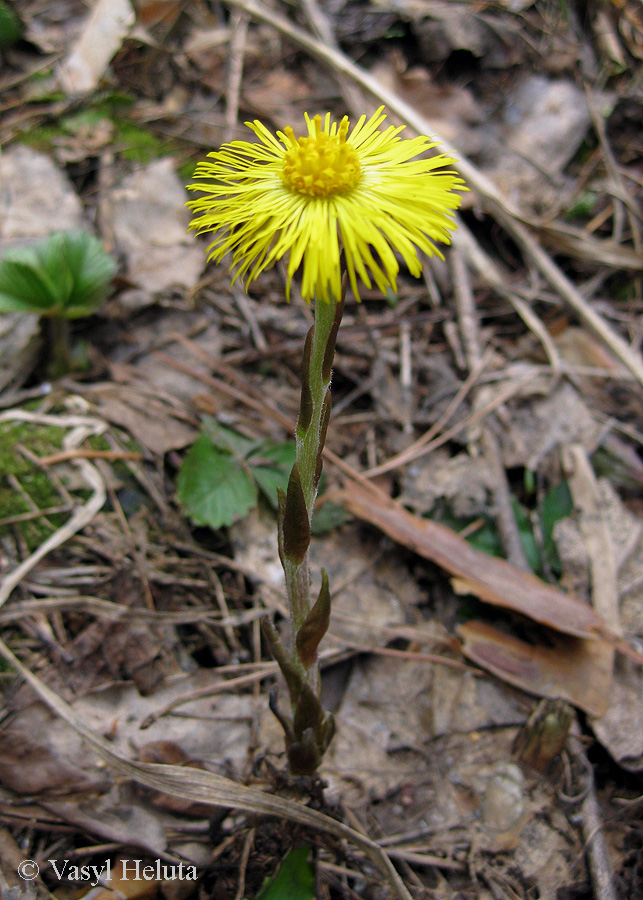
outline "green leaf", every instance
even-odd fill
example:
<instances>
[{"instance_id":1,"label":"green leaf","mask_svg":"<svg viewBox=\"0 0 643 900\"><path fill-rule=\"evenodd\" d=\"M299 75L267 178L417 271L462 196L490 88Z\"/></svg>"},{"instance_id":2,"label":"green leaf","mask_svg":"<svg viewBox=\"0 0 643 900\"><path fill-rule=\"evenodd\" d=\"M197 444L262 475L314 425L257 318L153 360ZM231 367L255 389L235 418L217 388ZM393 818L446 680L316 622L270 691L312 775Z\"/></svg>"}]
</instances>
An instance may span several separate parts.
<instances>
[{"instance_id":1,"label":"green leaf","mask_svg":"<svg viewBox=\"0 0 643 900\"><path fill-rule=\"evenodd\" d=\"M68 290L63 301L64 315L68 318L75 318L87 315L94 311L106 297L110 283L116 272L117 266L112 257L104 251L99 240L87 232L67 232L54 235L43 247L43 254L48 270L53 272L57 269Z\"/></svg>"},{"instance_id":2,"label":"green leaf","mask_svg":"<svg viewBox=\"0 0 643 900\"><path fill-rule=\"evenodd\" d=\"M26 248L21 254L21 258L9 258L9 255L0 261L0 313L26 313L47 314L55 304L55 288L41 267L38 258L31 248Z\"/></svg>"},{"instance_id":3,"label":"green leaf","mask_svg":"<svg viewBox=\"0 0 643 900\"><path fill-rule=\"evenodd\" d=\"M542 567L541 555L533 531L533 526L529 514L525 509L516 499L512 497L512 505L521 544L527 560L532 571L540 571Z\"/></svg>"},{"instance_id":4,"label":"green leaf","mask_svg":"<svg viewBox=\"0 0 643 900\"><path fill-rule=\"evenodd\" d=\"M230 524L240 518L256 505L258 496L257 488L275 511L277 510L277 490L287 491L291 471L295 461L295 445L294 441L276 442L268 440L254 440L218 423L213 418L205 418L203 424L204 432L186 456L182 465L177 486L179 500L189 516L195 524L219 528ZM328 501L321 505L313 517L312 532L323 536L351 519L343 508Z\"/></svg>"},{"instance_id":5,"label":"green leaf","mask_svg":"<svg viewBox=\"0 0 643 900\"><path fill-rule=\"evenodd\" d=\"M231 454L239 459L245 459L259 446L261 442L247 437L227 427L220 424L211 417L206 417L203 423L205 432L208 434L214 446Z\"/></svg>"},{"instance_id":6,"label":"green leaf","mask_svg":"<svg viewBox=\"0 0 643 900\"><path fill-rule=\"evenodd\" d=\"M10 6L4 2L0 2L0 47L6 47L11 45L18 41L22 34L23 30L23 26L21 21Z\"/></svg>"},{"instance_id":7,"label":"green leaf","mask_svg":"<svg viewBox=\"0 0 643 900\"><path fill-rule=\"evenodd\" d=\"M225 425L221 425L211 416L205 416L203 420L203 429L214 445L220 450L224 450L234 456L239 460L244 460L248 456L259 446L261 442L245 436L232 428L229 428Z\"/></svg>"},{"instance_id":8,"label":"green leaf","mask_svg":"<svg viewBox=\"0 0 643 900\"><path fill-rule=\"evenodd\" d=\"M522 547L532 570L539 571L542 567L540 555L537 544L534 537L532 524L528 513L522 505L512 498L512 506ZM466 536L467 542L476 549L491 556L504 557L504 549L494 521L490 517L482 516L478 527ZM438 521L457 532L467 527L477 520L456 517L450 509L445 509L439 517Z\"/></svg>"},{"instance_id":9,"label":"green leaf","mask_svg":"<svg viewBox=\"0 0 643 900\"><path fill-rule=\"evenodd\" d=\"M281 864L275 876L265 884L256 896L256 900L315 900L315 880L313 866L308 860L310 853L310 847L305 846L296 848L289 852Z\"/></svg>"},{"instance_id":10,"label":"green leaf","mask_svg":"<svg viewBox=\"0 0 643 900\"><path fill-rule=\"evenodd\" d=\"M90 315L106 297L117 266L111 256L104 251L99 240L87 232L72 231L56 233L32 246L8 252L0 262L0 313L27 312L42 315L55 315L69 319Z\"/></svg>"},{"instance_id":11,"label":"green leaf","mask_svg":"<svg viewBox=\"0 0 643 900\"><path fill-rule=\"evenodd\" d=\"M543 498L539 509L544 553L551 570L557 573L561 572L561 563L554 537L554 530L556 523L570 515L573 510L573 499L567 482L565 481L552 487Z\"/></svg>"},{"instance_id":12,"label":"green leaf","mask_svg":"<svg viewBox=\"0 0 643 900\"><path fill-rule=\"evenodd\" d=\"M579 196L567 212L567 218L572 219L588 218L595 212L600 196L596 191L587 190Z\"/></svg>"},{"instance_id":13,"label":"green leaf","mask_svg":"<svg viewBox=\"0 0 643 900\"><path fill-rule=\"evenodd\" d=\"M323 536L335 530L350 521L351 516L342 506L331 501L325 501L319 507L315 509L311 525L311 531L314 536Z\"/></svg>"},{"instance_id":14,"label":"green leaf","mask_svg":"<svg viewBox=\"0 0 643 900\"><path fill-rule=\"evenodd\" d=\"M284 442L279 444L266 441L257 447L248 461L252 468L252 473L262 494L275 510L277 509L277 487L286 492L290 473L295 461L295 444L291 441Z\"/></svg>"},{"instance_id":15,"label":"green leaf","mask_svg":"<svg viewBox=\"0 0 643 900\"><path fill-rule=\"evenodd\" d=\"M257 490L252 478L238 463L232 454L215 446L209 434L201 434L185 456L179 474L177 484L177 496L186 513L195 524L216 529L230 525L245 515L257 504Z\"/></svg>"}]
</instances>

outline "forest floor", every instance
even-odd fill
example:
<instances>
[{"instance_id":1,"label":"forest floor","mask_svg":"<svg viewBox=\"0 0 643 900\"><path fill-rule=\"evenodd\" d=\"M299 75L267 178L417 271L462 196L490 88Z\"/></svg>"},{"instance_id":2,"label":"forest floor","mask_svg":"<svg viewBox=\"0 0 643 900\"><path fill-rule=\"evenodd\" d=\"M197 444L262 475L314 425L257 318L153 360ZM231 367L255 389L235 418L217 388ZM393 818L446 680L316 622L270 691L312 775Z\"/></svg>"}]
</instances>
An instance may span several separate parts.
<instances>
[{"instance_id":1,"label":"forest floor","mask_svg":"<svg viewBox=\"0 0 643 900\"><path fill-rule=\"evenodd\" d=\"M65 230L90 231L119 265L110 296L93 314L71 321L73 371L51 378L51 340L39 316L13 312L0 317L0 691L0 896L27 897L253 900L281 865L282 879L265 888L262 900L421 900L565 900L643 898L643 215L643 9L639 0L301 0L18 0L0 4L0 257ZM401 273L398 293L366 290L359 305L349 296L338 338L325 469L312 543L313 581L327 568L333 600L332 624L321 648L324 705L334 713L338 729L315 782L288 777L281 729L267 702L279 679L259 629L263 617L287 620L276 533L275 487L285 483L292 460L302 346L313 316L294 283L290 305L284 300L285 268L279 263L244 291L225 266L206 266L206 239L188 234L187 185L198 161L227 140L252 138L244 122L258 118L271 129L303 128L304 112L358 118L382 105L393 123L436 138L455 158L468 187L446 258L425 260L422 279ZM90 867L108 865L111 877L95 885ZM126 860L153 868L137 881Z\"/></svg>"}]
</instances>

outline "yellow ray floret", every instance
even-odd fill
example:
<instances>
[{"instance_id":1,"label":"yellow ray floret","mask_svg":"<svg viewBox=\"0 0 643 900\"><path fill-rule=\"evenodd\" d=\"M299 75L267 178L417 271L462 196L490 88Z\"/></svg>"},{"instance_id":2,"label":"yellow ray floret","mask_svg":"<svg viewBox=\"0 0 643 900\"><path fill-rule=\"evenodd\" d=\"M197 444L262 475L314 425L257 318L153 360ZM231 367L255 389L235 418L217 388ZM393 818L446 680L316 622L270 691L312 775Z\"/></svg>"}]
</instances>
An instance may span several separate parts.
<instances>
[{"instance_id":1,"label":"yellow ray floret","mask_svg":"<svg viewBox=\"0 0 643 900\"><path fill-rule=\"evenodd\" d=\"M260 122L246 123L260 141L256 142L234 141L209 154L209 160L198 163L190 189L204 195L187 203L196 215L190 227L201 233L213 233L208 258L219 263L227 253L232 253L232 266L247 285L274 262L287 256L287 294L294 274L302 267L302 294L305 300L338 298L341 290L340 248L343 252L352 290L359 300L357 278L370 288L372 279L381 292L390 286L395 292L399 254L414 277L422 273L417 251L442 256L434 241L450 243L450 232L456 227L451 213L461 204L457 191L467 190L461 177L447 167L456 161L443 155L428 157L423 155L437 145L426 137L400 139L401 127L379 128L386 119L381 106L372 117L362 116L349 134L349 118L333 123L330 114L310 118L306 113L307 136L297 138L290 126L274 135Z\"/></svg>"}]
</instances>

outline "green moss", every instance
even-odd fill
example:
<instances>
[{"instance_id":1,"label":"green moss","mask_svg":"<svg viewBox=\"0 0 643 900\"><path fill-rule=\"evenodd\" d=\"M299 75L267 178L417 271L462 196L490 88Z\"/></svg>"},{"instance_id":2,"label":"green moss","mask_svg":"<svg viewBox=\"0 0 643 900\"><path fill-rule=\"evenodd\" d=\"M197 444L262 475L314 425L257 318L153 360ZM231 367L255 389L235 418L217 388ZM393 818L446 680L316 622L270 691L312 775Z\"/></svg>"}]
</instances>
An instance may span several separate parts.
<instances>
[{"instance_id":1,"label":"green moss","mask_svg":"<svg viewBox=\"0 0 643 900\"><path fill-rule=\"evenodd\" d=\"M114 123L116 132L115 139L116 150L126 159L141 163L147 163L163 156L171 154L172 146L165 140L161 140L150 131L130 121L123 119L115 119Z\"/></svg>"},{"instance_id":2,"label":"green moss","mask_svg":"<svg viewBox=\"0 0 643 900\"><path fill-rule=\"evenodd\" d=\"M48 517L48 522L41 517L27 520L13 525L1 525L5 519L31 512L32 507L26 498L11 485L10 475L16 479L24 492L38 508L43 509L62 505L63 501L53 482L45 471L32 464L16 447L21 445L35 455L43 457L61 450L66 429L54 426L44 426L27 422L6 422L0 424L0 537L10 533L13 528L18 528L29 550L34 549L68 518L68 514L55 514Z\"/></svg>"},{"instance_id":3,"label":"green moss","mask_svg":"<svg viewBox=\"0 0 643 900\"><path fill-rule=\"evenodd\" d=\"M109 120L114 126L113 144L115 151L124 158L139 163L148 163L155 159L175 153L180 146L179 142L159 138L153 131L140 125L128 116L133 103L132 98L122 93L114 92L97 98L92 105L73 112L55 123L46 123L35 128L31 128L20 136L21 141L39 150L47 152L87 130L98 127L101 121Z\"/></svg>"},{"instance_id":4,"label":"green moss","mask_svg":"<svg viewBox=\"0 0 643 900\"><path fill-rule=\"evenodd\" d=\"M63 505L64 501L47 471L31 463L16 447L21 446L40 458L61 452L68 429L56 426L46 426L30 422L0 422L0 538L18 531L28 550L34 550L70 517L70 512L57 513L42 517L30 518L24 521L2 524L5 520L31 512L35 505L40 510ZM140 495L140 488L124 460L116 460L110 463L110 467L129 497L127 515L144 503L142 495L132 507L131 497ZM82 446L95 451L111 451L115 448L105 435L90 435ZM118 444L124 451L142 453L142 448L128 433L118 431ZM74 488L70 490L76 502L83 502L91 492L74 481ZM38 400L31 404L25 404L25 409L38 410ZM20 483L21 493L12 484L14 478ZM61 478L61 469L57 468L57 476Z\"/></svg>"},{"instance_id":5,"label":"green moss","mask_svg":"<svg viewBox=\"0 0 643 900\"><path fill-rule=\"evenodd\" d=\"M21 134L20 138L21 142L36 150L44 152L49 151L65 133L63 129L59 126L41 125Z\"/></svg>"}]
</instances>

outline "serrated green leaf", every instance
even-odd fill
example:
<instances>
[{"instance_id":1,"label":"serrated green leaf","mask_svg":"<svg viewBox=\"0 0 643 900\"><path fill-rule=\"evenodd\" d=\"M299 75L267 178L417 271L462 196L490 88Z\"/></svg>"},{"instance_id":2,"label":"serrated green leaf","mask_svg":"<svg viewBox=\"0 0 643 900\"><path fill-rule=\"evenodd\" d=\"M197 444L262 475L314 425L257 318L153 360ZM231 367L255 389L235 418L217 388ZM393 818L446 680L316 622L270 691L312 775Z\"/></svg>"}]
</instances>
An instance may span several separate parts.
<instances>
[{"instance_id":1,"label":"serrated green leaf","mask_svg":"<svg viewBox=\"0 0 643 900\"><path fill-rule=\"evenodd\" d=\"M289 478L295 459L295 444L291 441L276 444L272 442L262 442L248 459L254 477L262 493L273 508L277 510L277 487L286 492Z\"/></svg>"},{"instance_id":2,"label":"serrated green leaf","mask_svg":"<svg viewBox=\"0 0 643 900\"><path fill-rule=\"evenodd\" d=\"M331 501L326 501L316 508L313 517L311 525L311 531L314 536L323 536L335 530L350 521L351 516L342 506Z\"/></svg>"},{"instance_id":3,"label":"serrated green leaf","mask_svg":"<svg viewBox=\"0 0 643 900\"><path fill-rule=\"evenodd\" d=\"M205 432L208 434L214 446L218 448L226 451L238 458L244 459L250 454L259 446L261 442L247 437L228 427L220 424L214 419L210 417L206 417L203 423Z\"/></svg>"},{"instance_id":4,"label":"serrated green leaf","mask_svg":"<svg viewBox=\"0 0 643 900\"><path fill-rule=\"evenodd\" d=\"M111 256L105 252L97 238L85 231L58 232L32 246L8 252L0 262L0 312L27 312L43 315L55 315L70 319L89 315L105 298L117 267Z\"/></svg>"},{"instance_id":5,"label":"serrated green leaf","mask_svg":"<svg viewBox=\"0 0 643 900\"><path fill-rule=\"evenodd\" d=\"M233 455L216 447L208 434L201 434L189 450L182 463L177 482L177 496L186 513L195 524L216 529L230 525L248 513L257 504L257 489L251 476L240 466Z\"/></svg>"},{"instance_id":6,"label":"serrated green leaf","mask_svg":"<svg viewBox=\"0 0 643 900\"><path fill-rule=\"evenodd\" d=\"M277 443L272 441L262 441L253 452L252 457L267 460L269 464L273 464L277 467L290 469L294 463L296 450L294 441L285 441Z\"/></svg>"},{"instance_id":7,"label":"serrated green leaf","mask_svg":"<svg viewBox=\"0 0 643 900\"><path fill-rule=\"evenodd\" d=\"M305 846L294 849L287 854L274 877L264 885L257 895L255 900L315 900L315 880L313 866L308 860L310 853L310 847Z\"/></svg>"}]
</instances>

